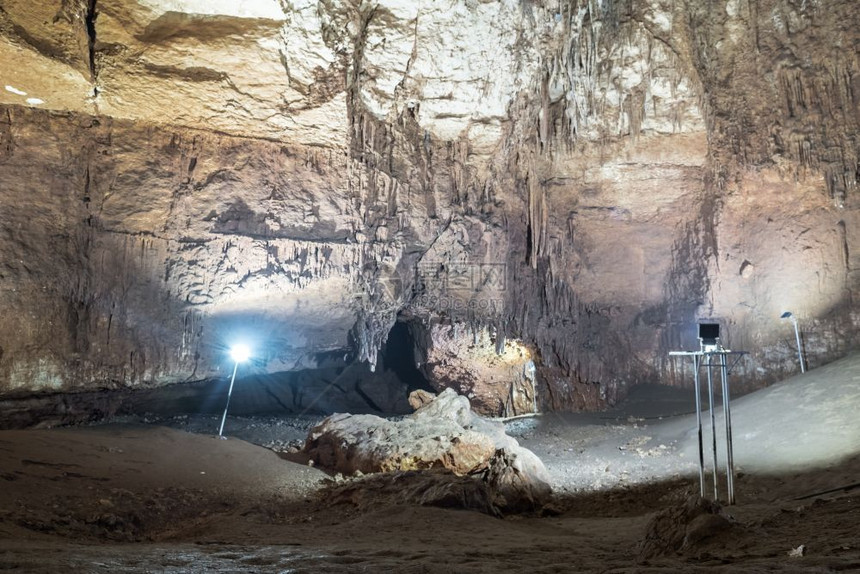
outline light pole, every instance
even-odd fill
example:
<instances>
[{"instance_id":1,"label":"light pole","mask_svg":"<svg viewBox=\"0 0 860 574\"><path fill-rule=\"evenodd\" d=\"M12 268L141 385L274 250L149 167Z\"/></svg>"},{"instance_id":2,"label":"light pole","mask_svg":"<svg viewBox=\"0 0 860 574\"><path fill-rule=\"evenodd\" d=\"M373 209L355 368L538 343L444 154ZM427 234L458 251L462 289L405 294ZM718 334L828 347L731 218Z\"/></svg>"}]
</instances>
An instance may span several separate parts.
<instances>
[{"instance_id":1,"label":"light pole","mask_svg":"<svg viewBox=\"0 0 860 574\"><path fill-rule=\"evenodd\" d=\"M238 344L231 348L230 354L234 362L234 369L232 375L228 392L228 396L219 430L219 438L224 439L223 432L230 401L239 363L247 360L250 356L250 350L247 345L242 344Z\"/></svg>"},{"instance_id":2,"label":"light pole","mask_svg":"<svg viewBox=\"0 0 860 574\"><path fill-rule=\"evenodd\" d=\"M794 316L792 312L786 311L779 317L784 320L788 319L792 321L794 328L796 337L797 347L798 356L802 373L805 373L805 366L802 351L801 340L798 323L796 316Z\"/></svg>"}]
</instances>

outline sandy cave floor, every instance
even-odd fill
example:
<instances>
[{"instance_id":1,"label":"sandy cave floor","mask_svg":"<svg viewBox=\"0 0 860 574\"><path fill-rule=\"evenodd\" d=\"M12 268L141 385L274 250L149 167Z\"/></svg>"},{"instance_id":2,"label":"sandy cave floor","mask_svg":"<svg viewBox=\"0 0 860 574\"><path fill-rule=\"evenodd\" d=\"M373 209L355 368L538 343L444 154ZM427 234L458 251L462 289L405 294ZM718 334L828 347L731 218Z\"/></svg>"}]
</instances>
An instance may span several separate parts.
<instances>
[{"instance_id":1,"label":"sandy cave floor","mask_svg":"<svg viewBox=\"0 0 860 574\"><path fill-rule=\"evenodd\" d=\"M860 356L856 355L733 402L738 504L728 509L736 525L679 553L642 560L638 549L656 512L679 504L698 491L692 393L665 387L639 387L615 412L574 415L546 415L507 422L508 432L541 457L551 474L557 515L497 518L471 511L403 505L381 492L350 499L333 495L349 479L331 477L289 453L318 419L314 417L228 418L225 441L214 438L218 418L206 416L144 417L85 427L0 432L0 570L27 572L533 572L860 571L860 437L855 413L860 405ZM805 544L805 556L789 558L788 551Z\"/></svg>"}]
</instances>

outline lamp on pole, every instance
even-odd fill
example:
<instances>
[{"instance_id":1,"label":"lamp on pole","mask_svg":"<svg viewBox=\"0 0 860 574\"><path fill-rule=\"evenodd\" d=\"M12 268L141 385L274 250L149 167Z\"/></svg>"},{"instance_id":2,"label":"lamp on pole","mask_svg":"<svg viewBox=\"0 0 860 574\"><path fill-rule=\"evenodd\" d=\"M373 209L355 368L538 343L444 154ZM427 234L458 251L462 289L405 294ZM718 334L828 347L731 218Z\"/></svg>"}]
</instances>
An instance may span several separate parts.
<instances>
[{"instance_id":1,"label":"lamp on pole","mask_svg":"<svg viewBox=\"0 0 860 574\"><path fill-rule=\"evenodd\" d=\"M797 318L790 311L786 311L779 317L784 320L789 319L793 324L794 328L796 337L797 347L798 356L802 373L805 373L805 366L802 351L801 340Z\"/></svg>"},{"instance_id":2,"label":"lamp on pole","mask_svg":"<svg viewBox=\"0 0 860 574\"><path fill-rule=\"evenodd\" d=\"M227 400L219 430L219 438L224 439L223 432L230 401L239 363L246 361L250 356L250 350L247 345L241 344L237 344L231 348L230 355L234 362L234 367L229 387Z\"/></svg>"}]
</instances>

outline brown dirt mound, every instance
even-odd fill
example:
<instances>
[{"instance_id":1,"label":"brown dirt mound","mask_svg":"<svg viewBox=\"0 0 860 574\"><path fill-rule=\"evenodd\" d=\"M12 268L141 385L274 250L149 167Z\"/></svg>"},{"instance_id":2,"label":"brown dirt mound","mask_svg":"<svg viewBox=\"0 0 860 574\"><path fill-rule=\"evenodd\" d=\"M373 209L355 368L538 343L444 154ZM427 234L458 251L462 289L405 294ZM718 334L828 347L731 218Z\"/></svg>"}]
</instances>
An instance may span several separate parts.
<instances>
[{"instance_id":1,"label":"brown dirt mound","mask_svg":"<svg viewBox=\"0 0 860 574\"><path fill-rule=\"evenodd\" d=\"M695 496L690 496L682 503L666 509L656 514L648 524L645 537L640 545L639 560L643 561L656 557L696 553L738 525L733 518L724 512L718 503Z\"/></svg>"}]
</instances>

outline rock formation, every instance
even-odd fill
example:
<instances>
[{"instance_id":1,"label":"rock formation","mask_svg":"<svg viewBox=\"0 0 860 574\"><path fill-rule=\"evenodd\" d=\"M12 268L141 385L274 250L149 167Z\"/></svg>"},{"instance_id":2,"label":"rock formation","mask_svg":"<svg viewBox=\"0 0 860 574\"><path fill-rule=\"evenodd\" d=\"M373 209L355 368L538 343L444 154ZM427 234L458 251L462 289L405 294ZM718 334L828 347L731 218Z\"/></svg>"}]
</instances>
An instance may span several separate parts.
<instances>
[{"instance_id":1,"label":"rock formation","mask_svg":"<svg viewBox=\"0 0 860 574\"><path fill-rule=\"evenodd\" d=\"M476 411L495 416L513 416L536 411L537 404L535 390L535 365L529 349L513 340L506 340L498 334L493 337L487 328L473 329L461 322L450 325L435 324L419 339L424 358L418 361L422 370L431 385L438 389L453 388L459 393L468 397Z\"/></svg>"},{"instance_id":2,"label":"rock formation","mask_svg":"<svg viewBox=\"0 0 860 574\"><path fill-rule=\"evenodd\" d=\"M468 399L449 388L412 414L395 421L370 415L335 414L325 419L309 433L304 450L319 466L346 474L443 468L462 475L485 469L498 450L509 452L508 460L517 460L515 466L521 471L546 483L546 470L538 458L531 452L519 446L516 440L505 434L504 425L484 419L472 412Z\"/></svg>"},{"instance_id":3,"label":"rock formation","mask_svg":"<svg viewBox=\"0 0 860 574\"><path fill-rule=\"evenodd\" d=\"M408 321L431 384L473 392L476 405L491 414L518 414L534 403L541 409L598 408L621 397L632 384L658 381L683 384L682 371L666 352L693 345L693 324L702 317L721 321L728 346L754 353L740 368L738 381L752 388L797 369L790 326L777 319L787 309L800 317L810 364L832 360L854 346L860 324L855 298L860 240L857 198L860 111L860 6L852 0L599 1L585 0L399 2L395 0L305 1L103 0L1 0L0 10L0 244L0 394L150 386L225 376L231 366L223 350L240 337L256 348L255 372L295 371L364 361L374 364L395 320ZM490 352L512 343L534 362L533 377L519 367L504 370ZM445 349L468 349L481 385L464 376L463 362L438 360Z\"/></svg>"},{"instance_id":4,"label":"rock formation","mask_svg":"<svg viewBox=\"0 0 860 574\"><path fill-rule=\"evenodd\" d=\"M437 396L427 391L421 389L417 389L409 394L408 401L413 410L417 410L423 406L429 403Z\"/></svg>"},{"instance_id":5,"label":"rock formation","mask_svg":"<svg viewBox=\"0 0 860 574\"><path fill-rule=\"evenodd\" d=\"M479 502L462 503L462 507L491 507L509 511L524 511L537 509L547 502L551 493L546 469L539 458L506 434L502 424L485 420L471 411L468 399L449 388L414 413L399 420L388 420L372 415L334 414L310 431L303 450L316 465L345 474L413 471L418 470L445 470L459 476L478 474L489 491L466 489L473 494L467 498L479 497ZM415 502L435 504L422 497L447 500L451 493L450 488L462 489L463 483L431 480L434 487L432 496L423 487Z\"/></svg>"}]
</instances>

